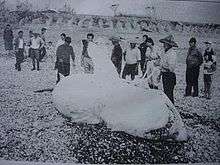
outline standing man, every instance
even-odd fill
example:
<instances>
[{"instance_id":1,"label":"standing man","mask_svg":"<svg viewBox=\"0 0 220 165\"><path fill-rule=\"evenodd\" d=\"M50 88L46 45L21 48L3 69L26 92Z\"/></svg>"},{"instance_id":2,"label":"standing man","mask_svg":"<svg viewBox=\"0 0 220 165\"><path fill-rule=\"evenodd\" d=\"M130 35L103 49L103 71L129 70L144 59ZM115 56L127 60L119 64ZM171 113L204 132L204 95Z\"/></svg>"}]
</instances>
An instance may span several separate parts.
<instances>
[{"instance_id":1,"label":"standing man","mask_svg":"<svg viewBox=\"0 0 220 165\"><path fill-rule=\"evenodd\" d=\"M145 66L146 58L146 51L148 47L147 44L148 36L147 35L143 35L143 42L139 45L138 49L139 48L141 56L140 67L141 65L142 76L143 76L146 70Z\"/></svg>"},{"instance_id":2,"label":"standing man","mask_svg":"<svg viewBox=\"0 0 220 165\"><path fill-rule=\"evenodd\" d=\"M125 79L127 75L131 75L131 80L134 80L135 78L137 68L138 64L138 61L139 63L141 59L140 54L137 48L136 47L137 42L135 41L131 41L130 44L130 48L126 51L124 55L125 55L124 59L126 64L125 65L124 70L123 68L122 78Z\"/></svg>"},{"instance_id":3,"label":"standing man","mask_svg":"<svg viewBox=\"0 0 220 165\"><path fill-rule=\"evenodd\" d=\"M41 44L40 55L40 59L39 57L40 63L46 54L46 39L45 35L47 30L46 28L42 28L41 31L41 35L40 36L43 41L42 46Z\"/></svg>"},{"instance_id":4,"label":"standing man","mask_svg":"<svg viewBox=\"0 0 220 165\"><path fill-rule=\"evenodd\" d=\"M16 69L19 71L21 71L21 63L23 62L24 56L24 42L23 35L23 31L19 31L18 33L18 37L16 38L14 42L15 48L16 61L15 68Z\"/></svg>"},{"instance_id":5,"label":"standing man","mask_svg":"<svg viewBox=\"0 0 220 165\"><path fill-rule=\"evenodd\" d=\"M75 59L75 55L73 49L73 47L69 44L71 43L71 39L70 37L66 37L65 39L65 43L59 46L56 52L57 62L56 60L57 66L56 70L57 68L58 70L57 76L57 80L56 84L57 83L60 81L60 77L61 75L65 77L69 75L70 73L70 55L74 63Z\"/></svg>"},{"instance_id":6,"label":"standing man","mask_svg":"<svg viewBox=\"0 0 220 165\"><path fill-rule=\"evenodd\" d=\"M12 49L13 51L13 38L14 40L13 32L10 25L8 23L4 31L3 38L5 46L5 50L8 51L9 56L11 52Z\"/></svg>"},{"instance_id":7,"label":"standing man","mask_svg":"<svg viewBox=\"0 0 220 165\"><path fill-rule=\"evenodd\" d=\"M196 42L197 42L195 38L194 37L190 39L189 44L190 45L187 56L186 61L186 82L185 97L189 96L198 97L198 82L200 67L203 62L203 59L202 54L198 49L196 46ZM193 95L192 92L192 87L193 89Z\"/></svg>"},{"instance_id":8,"label":"standing man","mask_svg":"<svg viewBox=\"0 0 220 165\"><path fill-rule=\"evenodd\" d=\"M162 80L164 92L173 104L174 104L174 88L176 84L176 73L175 75L176 61L177 57L176 52L173 48L174 47L178 47L176 43L174 41L174 37L171 35L167 37L159 40L162 44L163 42L164 52L162 53L161 62L161 66Z\"/></svg>"},{"instance_id":9,"label":"standing man","mask_svg":"<svg viewBox=\"0 0 220 165\"><path fill-rule=\"evenodd\" d=\"M32 71L35 70L36 70L35 63L35 59L37 63L37 68L38 72L40 70L39 67L40 52L41 46L42 46L44 41L41 39L38 33L34 33L34 36L31 40L31 44L30 49L31 47L31 51L30 58L31 56L33 66Z\"/></svg>"},{"instance_id":10,"label":"standing man","mask_svg":"<svg viewBox=\"0 0 220 165\"><path fill-rule=\"evenodd\" d=\"M121 72L122 62L122 54L123 52L121 47L119 43L120 39L116 38L117 37L113 37L109 39L111 40L114 47L112 51L111 60L115 67L120 77Z\"/></svg>"}]
</instances>

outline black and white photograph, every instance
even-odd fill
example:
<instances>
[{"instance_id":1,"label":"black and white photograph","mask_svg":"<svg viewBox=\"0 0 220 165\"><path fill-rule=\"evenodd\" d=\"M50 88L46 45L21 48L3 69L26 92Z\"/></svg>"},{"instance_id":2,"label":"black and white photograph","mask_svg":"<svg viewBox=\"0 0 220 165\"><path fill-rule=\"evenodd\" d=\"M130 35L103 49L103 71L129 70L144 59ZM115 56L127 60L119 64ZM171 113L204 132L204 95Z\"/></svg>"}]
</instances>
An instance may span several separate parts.
<instances>
[{"instance_id":1,"label":"black and white photograph","mask_svg":"<svg viewBox=\"0 0 220 165\"><path fill-rule=\"evenodd\" d=\"M220 164L220 12L220 0L0 0L0 165L61 165L84 164L215 164Z\"/></svg>"}]
</instances>

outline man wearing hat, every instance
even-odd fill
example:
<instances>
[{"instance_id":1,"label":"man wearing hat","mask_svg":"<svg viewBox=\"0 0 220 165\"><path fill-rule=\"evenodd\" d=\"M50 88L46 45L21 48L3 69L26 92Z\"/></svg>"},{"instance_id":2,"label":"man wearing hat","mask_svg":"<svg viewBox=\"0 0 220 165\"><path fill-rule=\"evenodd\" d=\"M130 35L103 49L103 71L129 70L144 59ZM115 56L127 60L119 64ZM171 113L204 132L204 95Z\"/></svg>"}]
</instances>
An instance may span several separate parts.
<instances>
[{"instance_id":1,"label":"man wearing hat","mask_svg":"<svg viewBox=\"0 0 220 165\"><path fill-rule=\"evenodd\" d=\"M173 48L174 47L178 47L176 43L174 41L174 37L171 35L169 35L169 36L163 39L159 40L163 45L164 49L164 53L162 53L161 62L162 84L163 83L164 92L171 101L173 104L174 102L174 93L173 95L175 84L176 86L176 73L175 75L176 61L177 57L176 52Z\"/></svg>"},{"instance_id":2,"label":"man wearing hat","mask_svg":"<svg viewBox=\"0 0 220 165\"><path fill-rule=\"evenodd\" d=\"M112 51L111 60L117 70L117 71L120 77L121 72L122 62L122 52L123 52L121 47L119 43L120 39L120 38L115 37L111 37L110 39L112 42L113 46L114 46Z\"/></svg>"},{"instance_id":3,"label":"man wearing hat","mask_svg":"<svg viewBox=\"0 0 220 165\"><path fill-rule=\"evenodd\" d=\"M139 42L135 40L131 40L130 43L130 48L127 49L129 50L126 50L124 54L125 66L123 70L122 76L123 80L124 78L125 80L127 75L131 75L131 80L134 80L135 78L136 73L138 65L138 63L139 63L141 59L139 51L136 47L136 44Z\"/></svg>"},{"instance_id":4,"label":"man wearing hat","mask_svg":"<svg viewBox=\"0 0 220 165\"><path fill-rule=\"evenodd\" d=\"M186 82L185 97L190 96L197 97L198 95L198 82L200 67L203 62L203 59L202 54L198 49L196 46L196 42L197 42L195 38L193 37L192 37L189 42L190 47L189 48L187 55L186 62ZM192 90L193 88L193 92L192 94Z\"/></svg>"},{"instance_id":5,"label":"man wearing hat","mask_svg":"<svg viewBox=\"0 0 220 165\"><path fill-rule=\"evenodd\" d=\"M65 43L61 45L57 48L56 55L57 58L56 63L56 69L58 69L57 78L57 84L60 80L60 77L61 75L65 77L69 75L70 73L70 55L74 63L75 58L75 55L73 49L73 47L69 44L71 43L71 39L70 37L66 37L65 39Z\"/></svg>"}]
</instances>

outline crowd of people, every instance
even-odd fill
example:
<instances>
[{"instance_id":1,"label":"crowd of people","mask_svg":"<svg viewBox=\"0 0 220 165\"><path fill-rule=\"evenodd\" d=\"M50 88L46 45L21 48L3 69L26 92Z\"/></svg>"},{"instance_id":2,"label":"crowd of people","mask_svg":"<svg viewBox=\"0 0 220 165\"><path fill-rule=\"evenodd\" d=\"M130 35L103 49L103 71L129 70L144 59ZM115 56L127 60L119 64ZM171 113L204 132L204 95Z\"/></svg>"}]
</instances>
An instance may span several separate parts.
<instances>
[{"instance_id":1,"label":"crowd of people","mask_svg":"<svg viewBox=\"0 0 220 165\"><path fill-rule=\"evenodd\" d=\"M146 35L143 35L143 42L139 44L139 40L135 39L129 40L129 46L123 50L120 44L121 38L115 36L108 39L112 42L113 47L110 61L111 60L118 74L122 79L126 79L129 75L133 81L138 74L138 69L140 66L141 72L141 78L145 80L151 89L158 89L161 81L162 83L164 92L173 104L174 102L174 90L176 83L176 77L175 70L177 66L177 56L175 48L178 46L171 34L165 38L159 40L163 45L163 50L159 51L155 46L153 39ZM75 54L72 46L71 45L71 37L66 36L63 32L57 42L55 48L50 40L47 44L45 35L47 30L46 28L42 28L40 33L34 33L33 31L29 31L29 40L26 44L23 37L23 31L18 31L18 35L14 40L13 32L9 24L8 26L7 24L3 37L5 45L5 49L11 53L14 48L15 52L16 61L15 65L15 69L21 72L21 64L24 60L25 45L28 46L28 55L32 60L33 69L30 69L40 71L40 64L44 58L49 58L54 65L54 69L57 69L57 83L60 81L61 77L65 77L70 75L70 61L75 62ZM189 40L189 47L186 59L186 82L185 97L191 96L195 97L199 97L198 81L200 69L203 64L204 80L204 97L211 100L211 92L212 76L216 69L216 61L215 52L212 47L212 43L208 41L206 43L206 48L203 54L197 47L197 41L194 37ZM90 46L96 44L94 41L94 34L91 33L87 34L87 38L82 40L82 44L81 65L85 72L91 74L94 72L95 66L90 55ZM123 60L125 64L123 69L122 66Z\"/></svg>"}]
</instances>

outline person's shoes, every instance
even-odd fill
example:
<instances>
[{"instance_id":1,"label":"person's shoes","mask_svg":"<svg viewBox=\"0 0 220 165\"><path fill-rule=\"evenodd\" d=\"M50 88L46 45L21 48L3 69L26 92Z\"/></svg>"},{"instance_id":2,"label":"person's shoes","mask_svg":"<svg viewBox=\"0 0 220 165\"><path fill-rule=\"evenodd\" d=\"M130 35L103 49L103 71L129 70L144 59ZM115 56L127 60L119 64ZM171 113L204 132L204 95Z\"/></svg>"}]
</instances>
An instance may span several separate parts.
<instances>
[{"instance_id":1,"label":"person's shoes","mask_svg":"<svg viewBox=\"0 0 220 165\"><path fill-rule=\"evenodd\" d=\"M41 69L37 68L37 72L38 71Z\"/></svg>"},{"instance_id":2,"label":"person's shoes","mask_svg":"<svg viewBox=\"0 0 220 165\"><path fill-rule=\"evenodd\" d=\"M188 97L192 95L186 94L184 94L184 97Z\"/></svg>"},{"instance_id":3,"label":"person's shoes","mask_svg":"<svg viewBox=\"0 0 220 165\"><path fill-rule=\"evenodd\" d=\"M18 69L16 63L15 66L16 71Z\"/></svg>"},{"instance_id":4,"label":"person's shoes","mask_svg":"<svg viewBox=\"0 0 220 165\"><path fill-rule=\"evenodd\" d=\"M33 68L30 70L33 71L37 69Z\"/></svg>"},{"instance_id":5,"label":"person's shoes","mask_svg":"<svg viewBox=\"0 0 220 165\"><path fill-rule=\"evenodd\" d=\"M21 71L21 68L16 69L19 71Z\"/></svg>"}]
</instances>

